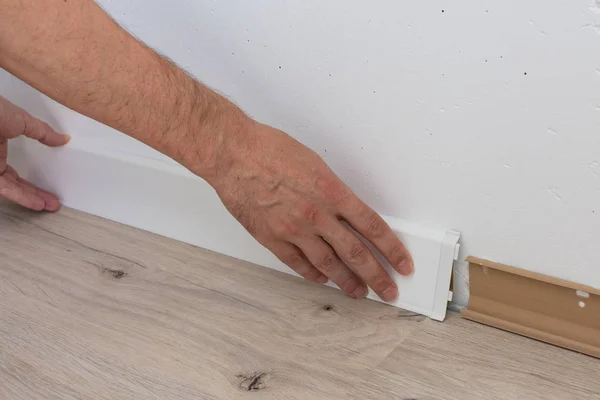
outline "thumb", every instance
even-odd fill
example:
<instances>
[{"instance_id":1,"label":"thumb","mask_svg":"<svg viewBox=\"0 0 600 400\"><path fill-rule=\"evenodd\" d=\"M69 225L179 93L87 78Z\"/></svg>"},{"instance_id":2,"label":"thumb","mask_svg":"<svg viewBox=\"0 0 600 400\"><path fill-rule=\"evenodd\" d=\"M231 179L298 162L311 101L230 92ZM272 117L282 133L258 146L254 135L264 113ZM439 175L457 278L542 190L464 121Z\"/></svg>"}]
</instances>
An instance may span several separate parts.
<instances>
[{"instance_id":1,"label":"thumb","mask_svg":"<svg viewBox=\"0 0 600 400\"><path fill-rule=\"evenodd\" d=\"M33 117L22 109L0 96L0 135L5 139L10 139L22 135L39 141L48 146L54 147L66 144L69 140L69 136L60 134L55 131L47 124Z\"/></svg>"},{"instance_id":2,"label":"thumb","mask_svg":"<svg viewBox=\"0 0 600 400\"><path fill-rule=\"evenodd\" d=\"M56 147L64 145L70 140L70 136L58 133L47 124L33 117L29 114L23 111L22 110L22 115L24 123L24 129L22 135L36 140L45 145L52 147Z\"/></svg>"}]
</instances>

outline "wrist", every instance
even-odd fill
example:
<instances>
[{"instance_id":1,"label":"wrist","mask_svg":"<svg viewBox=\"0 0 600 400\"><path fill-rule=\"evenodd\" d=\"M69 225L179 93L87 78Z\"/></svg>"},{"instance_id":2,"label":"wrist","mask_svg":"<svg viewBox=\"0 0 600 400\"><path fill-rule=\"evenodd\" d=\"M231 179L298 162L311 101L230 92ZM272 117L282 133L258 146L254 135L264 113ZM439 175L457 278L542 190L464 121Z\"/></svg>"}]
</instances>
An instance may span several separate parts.
<instances>
[{"instance_id":1,"label":"wrist","mask_svg":"<svg viewBox=\"0 0 600 400\"><path fill-rule=\"evenodd\" d=\"M161 86L163 90L159 118L150 116L147 122L154 121L151 126L139 128L143 131L134 136L142 140L144 132L150 136L147 144L170 157L214 186L220 177L225 175L242 149L248 146L251 139L253 128L257 123L246 115L241 109L225 98L194 79L168 60L156 55L160 80L165 82Z\"/></svg>"},{"instance_id":2,"label":"wrist","mask_svg":"<svg viewBox=\"0 0 600 400\"><path fill-rule=\"evenodd\" d=\"M253 127L257 123L249 117L237 106L218 94L198 83L196 98L203 98L202 106L193 107L186 127L183 130L179 145L179 162L195 174L201 177L214 187L227 173L239 157L242 149L246 147L251 140Z\"/></svg>"}]
</instances>

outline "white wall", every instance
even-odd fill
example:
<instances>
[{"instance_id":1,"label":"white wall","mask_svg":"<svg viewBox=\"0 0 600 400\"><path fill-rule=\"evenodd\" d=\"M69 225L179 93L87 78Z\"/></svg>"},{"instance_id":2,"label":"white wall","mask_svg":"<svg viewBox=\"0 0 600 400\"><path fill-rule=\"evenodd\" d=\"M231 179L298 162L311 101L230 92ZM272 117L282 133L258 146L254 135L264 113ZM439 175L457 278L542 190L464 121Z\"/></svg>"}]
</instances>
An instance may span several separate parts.
<instances>
[{"instance_id":1,"label":"white wall","mask_svg":"<svg viewBox=\"0 0 600 400\"><path fill-rule=\"evenodd\" d=\"M212 87L229 96L254 117L288 132L321 154L330 165L360 196L381 213L463 232L463 256L472 254L600 288L600 127L600 7L589 0L503 1L306 1L219 1L101 0L101 4L130 31L171 58ZM97 152L158 159L168 169L171 161L105 127L57 107L3 74L0 78L0 93L46 117L74 136L72 145ZM465 264L459 268L459 303L466 300Z\"/></svg>"}]
</instances>

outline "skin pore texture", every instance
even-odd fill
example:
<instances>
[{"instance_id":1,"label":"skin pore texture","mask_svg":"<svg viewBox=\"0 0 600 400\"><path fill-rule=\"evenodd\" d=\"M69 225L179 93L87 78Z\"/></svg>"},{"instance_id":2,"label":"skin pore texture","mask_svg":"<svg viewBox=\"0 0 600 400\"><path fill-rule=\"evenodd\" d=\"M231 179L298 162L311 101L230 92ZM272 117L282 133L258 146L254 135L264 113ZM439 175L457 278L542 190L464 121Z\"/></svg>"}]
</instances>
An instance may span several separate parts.
<instances>
[{"instance_id":1,"label":"skin pore texture","mask_svg":"<svg viewBox=\"0 0 600 400\"><path fill-rule=\"evenodd\" d=\"M116 129L152 147L177 161L213 186L226 208L259 242L306 279L323 283L331 280L352 297L361 298L367 295L367 284L385 301L397 298L397 287L367 247L345 224L349 225L371 242L400 274L409 275L413 270L413 262L407 250L385 222L344 184L317 154L283 132L253 120L230 101L208 88L126 32L92 0L0 0L0 67L67 107ZM6 100L0 97L0 196L35 210L57 211L60 206L57 197L23 180L6 164L8 139L23 135L49 146L65 145L69 139Z\"/></svg>"}]
</instances>

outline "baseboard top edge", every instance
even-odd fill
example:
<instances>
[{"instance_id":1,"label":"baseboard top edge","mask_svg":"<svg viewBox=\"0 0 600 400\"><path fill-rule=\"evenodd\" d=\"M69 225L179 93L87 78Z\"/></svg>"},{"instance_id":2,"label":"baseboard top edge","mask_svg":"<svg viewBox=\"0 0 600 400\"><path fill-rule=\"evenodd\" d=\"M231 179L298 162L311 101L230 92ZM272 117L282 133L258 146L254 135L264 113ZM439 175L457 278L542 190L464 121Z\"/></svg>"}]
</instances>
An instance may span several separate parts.
<instances>
[{"instance_id":1,"label":"baseboard top edge","mask_svg":"<svg viewBox=\"0 0 600 400\"><path fill-rule=\"evenodd\" d=\"M551 284L582 291L592 294L600 296L600 289L586 285L577 283L531 271L526 270L495 262L472 256L468 256L465 260L471 264L494 269L536 280Z\"/></svg>"}]
</instances>

